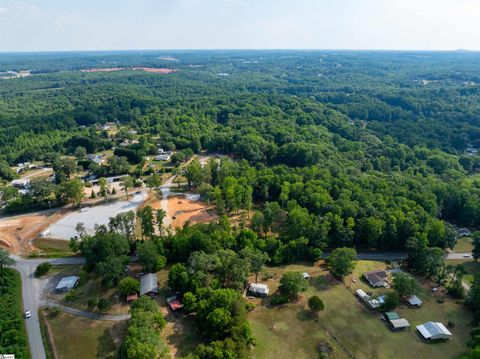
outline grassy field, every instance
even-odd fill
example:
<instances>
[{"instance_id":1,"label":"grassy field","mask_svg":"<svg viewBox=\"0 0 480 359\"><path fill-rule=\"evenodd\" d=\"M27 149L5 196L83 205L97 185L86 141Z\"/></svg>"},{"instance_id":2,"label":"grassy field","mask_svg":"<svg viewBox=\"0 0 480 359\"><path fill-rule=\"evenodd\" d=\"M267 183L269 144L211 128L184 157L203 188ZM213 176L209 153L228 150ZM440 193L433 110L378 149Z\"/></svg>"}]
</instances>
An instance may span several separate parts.
<instances>
[{"instance_id":1,"label":"grassy field","mask_svg":"<svg viewBox=\"0 0 480 359\"><path fill-rule=\"evenodd\" d=\"M34 240L33 240L32 244L37 248L45 255L49 257L60 257L71 256L75 254L69 249L69 241L62 240L46 239L39 238Z\"/></svg>"},{"instance_id":2,"label":"grassy field","mask_svg":"<svg viewBox=\"0 0 480 359\"><path fill-rule=\"evenodd\" d=\"M473 246L472 239L469 237L462 237L458 239L454 249L455 252L472 252L473 248Z\"/></svg>"},{"instance_id":3,"label":"grassy field","mask_svg":"<svg viewBox=\"0 0 480 359\"><path fill-rule=\"evenodd\" d=\"M64 313L54 316L46 315L46 330L49 334L53 349L59 359L109 358L115 358L125 330L125 322L115 322L101 321L78 317Z\"/></svg>"},{"instance_id":4,"label":"grassy field","mask_svg":"<svg viewBox=\"0 0 480 359\"><path fill-rule=\"evenodd\" d=\"M389 291L388 289L372 290L364 282L359 279L364 271L385 268L385 263L370 261L359 261L354 273L342 283L335 280L320 265L294 265L266 269L272 278L266 281L273 292L276 288L283 272L288 271L309 272L311 276L309 289L302 296L298 303L271 308L261 305L258 299L253 300L258 306L248 315L257 344L253 351L253 357L258 359L281 358L318 358L318 345L327 342L334 352L332 357L337 358L352 356L356 358L426 358L430 357L454 359L467 350L465 343L469 340L471 314L463 306L447 298L443 304L436 303L437 298L425 289L420 295L425 305L420 309L410 309L401 305L396 311L410 322L411 328L402 332L391 332L377 314L371 312L354 297L354 291L359 287L378 294ZM422 342L416 333L415 326L428 321L439 321L445 323L452 321L457 325L452 330L453 338L446 343L428 344ZM312 318L307 311L306 299L315 294L320 296L325 304L325 311L320 313L318 321Z\"/></svg>"}]
</instances>

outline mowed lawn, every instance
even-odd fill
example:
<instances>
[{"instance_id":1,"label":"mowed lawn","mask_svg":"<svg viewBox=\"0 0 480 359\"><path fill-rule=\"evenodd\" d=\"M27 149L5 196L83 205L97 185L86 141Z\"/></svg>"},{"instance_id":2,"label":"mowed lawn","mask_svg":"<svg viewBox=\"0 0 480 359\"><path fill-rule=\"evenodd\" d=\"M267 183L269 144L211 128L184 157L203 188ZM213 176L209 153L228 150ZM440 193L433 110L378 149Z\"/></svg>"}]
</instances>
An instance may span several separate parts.
<instances>
[{"instance_id":1,"label":"mowed lawn","mask_svg":"<svg viewBox=\"0 0 480 359\"><path fill-rule=\"evenodd\" d=\"M62 313L55 317L47 315L47 319L54 348L59 359L74 359L97 358L115 358L125 329L125 322L115 322L95 320L70 315L65 313Z\"/></svg>"},{"instance_id":2,"label":"mowed lawn","mask_svg":"<svg viewBox=\"0 0 480 359\"><path fill-rule=\"evenodd\" d=\"M344 358L350 355L356 358L442 358L449 359L457 357L467 350L466 343L470 338L471 313L462 306L447 298L443 304L436 303L437 298L427 291L423 291L419 296L424 300L424 306L419 309L411 309L401 305L396 311L410 322L411 328L402 332L391 332L377 314L371 312L355 298L354 291L359 287L379 294L390 291L386 289L373 290L360 280L361 273L368 270L385 268L385 263L370 261L359 261L354 275L345 279L345 284L333 279L326 270L317 265L294 265L266 269L274 277L267 281L272 292L277 288L279 279L285 271L308 272L311 276L309 289L302 296L298 303L278 307L268 308L260 304L259 299L251 300L259 305L248 315L257 344L253 351L253 357L258 359L281 358L318 358L318 345L326 340L334 349L333 358ZM424 343L417 334L415 326L428 321L439 321L445 324L450 320L456 324L452 330L453 338L447 342L432 344ZM307 312L307 299L314 294L320 296L326 305L317 322Z\"/></svg>"}]
</instances>

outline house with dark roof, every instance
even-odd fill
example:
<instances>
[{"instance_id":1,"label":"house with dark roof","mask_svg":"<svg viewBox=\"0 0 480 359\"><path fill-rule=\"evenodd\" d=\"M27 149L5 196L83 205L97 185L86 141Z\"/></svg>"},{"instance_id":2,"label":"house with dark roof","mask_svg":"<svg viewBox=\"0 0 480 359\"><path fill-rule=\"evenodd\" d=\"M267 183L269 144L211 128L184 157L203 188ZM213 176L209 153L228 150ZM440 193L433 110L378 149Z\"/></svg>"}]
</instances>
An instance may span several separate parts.
<instances>
[{"instance_id":1,"label":"house with dark roof","mask_svg":"<svg viewBox=\"0 0 480 359\"><path fill-rule=\"evenodd\" d=\"M367 282L373 287L386 287L386 288L390 287L389 283L388 282L388 274L386 271L382 270L375 270L373 271L367 272L363 275Z\"/></svg>"}]
</instances>

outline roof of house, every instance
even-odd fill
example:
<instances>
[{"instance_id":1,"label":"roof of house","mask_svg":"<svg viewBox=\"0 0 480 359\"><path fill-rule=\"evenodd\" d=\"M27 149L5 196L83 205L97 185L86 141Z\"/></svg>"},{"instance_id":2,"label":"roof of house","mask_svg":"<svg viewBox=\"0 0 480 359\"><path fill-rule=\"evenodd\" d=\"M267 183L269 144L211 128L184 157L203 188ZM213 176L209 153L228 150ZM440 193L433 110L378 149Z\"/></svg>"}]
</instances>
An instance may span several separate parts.
<instances>
[{"instance_id":1,"label":"roof of house","mask_svg":"<svg viewBox=\"0 0 480 359\"><path fill-rule=\"evenodd\" d=\"M393 328L397 329L409 327L410 325L410 324L407 320L403 318L399 318L399 319L390 320L390 324L391 324Z\"/></svg>"},{"instance_id":2,"label":"roof of house","mask_svg":"<svg viewBox=\"0 0 480 359\"><path fill-rule=\"evenodd\" d=\"M63 277L60 281L56 287L58 290L67 288L68 289L72 289L75 287L79 280L79 277L77 276L70 276L66 277Z\"/></svg>"},{"instance_id":3,"label":"roof of house","mask_svg":"<svg viewBox=\"0 0 480 359\"><path fill-rule=\"evenodd\" d=\"M400 315L399 317L398 313L394 312L387 312L386 311L385 316L389 321L400 319Z\"/></svg>"},{"instance_id":4,"label":"roof of house","mask_svg":"<svg viewBox=\"0 0 480 359\"><path fill-rule=\"evenodd\" d=\"M436 338L440 338L452 335L450 331L441 323L437 322L428 322L423 324L416 327L419 332L420 332L425 339Z\"/></svg>"},{"instance_id":5,"label":"roof of house","mask_svg":"<svg viewBox=\"0 0 480 359\"><path fill-rule=\"evenodd\" d=\"M410 296L405 298L405 299L408 303L409 304L413 306L419 306L423 304L423 303L416 295L412 295Z\"/></svg>"},{"instance_id":6,"label":"roof of house","mask_svg":"<svg viewBox=\"0 0 480 359\"><path fill-rule=\"evenodd\" d=\"M269 289L267 285L266 284L252 283L249 288L249 291L258 293L267 294L269 293Z\"/></svg>"},{"instance_id":7,"label":"roof of house","mask_svg":"<svg viewBox=\"0 0 480 359\"><path fill-rule=\"evenodd\" d=\"M376 271L372 271L364 273L364 277L372 284L383 283L388 277L388 275L386 271L382 270L374 270Z\"/></svg>"},{"instance_id":8,"label":"roof of house","mask_svg":"<svg viewBox=\"0 0 480 359\"><path fill-rule=\"evenodd\" d=\"M157 277L156 273L149 273L142 276L141 275L140 282L140 295L144 295L144 294L152 292L156 293L158 292Z\"/></svg>"}]
</instances>

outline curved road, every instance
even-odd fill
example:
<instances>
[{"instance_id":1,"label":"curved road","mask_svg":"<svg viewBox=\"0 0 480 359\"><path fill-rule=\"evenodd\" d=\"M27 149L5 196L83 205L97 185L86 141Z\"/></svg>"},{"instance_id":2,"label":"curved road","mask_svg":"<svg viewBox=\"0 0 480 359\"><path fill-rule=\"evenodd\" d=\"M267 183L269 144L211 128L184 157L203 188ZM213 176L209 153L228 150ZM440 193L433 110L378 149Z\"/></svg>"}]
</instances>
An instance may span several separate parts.
<instances>
[{"instance_id":1,"label":"curved road","mask_svg":"<svg viewBox=\"0 0 480 359\"><path fill-rule=\"evenodd\" d=\"M22 291L24 310L30 309L31 313L31 318L25 320L26 331L27 331L29 345L32 359L45 359L46 356L41 334L38 313L39 308L44 305L43 294L43 289L41 284L41 280L34 277L34 273L36 268L40 263L49 262L55 265L76 265L85 263L84 258L77 258L39 259L25 259L15 256L11 256L17 261L13 267L20 273L22 282Z\"/></svg>"}]
</instances>

